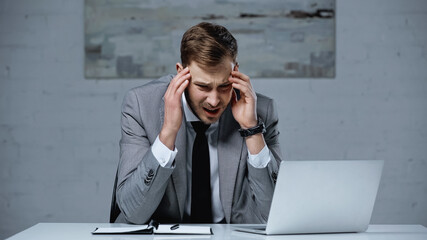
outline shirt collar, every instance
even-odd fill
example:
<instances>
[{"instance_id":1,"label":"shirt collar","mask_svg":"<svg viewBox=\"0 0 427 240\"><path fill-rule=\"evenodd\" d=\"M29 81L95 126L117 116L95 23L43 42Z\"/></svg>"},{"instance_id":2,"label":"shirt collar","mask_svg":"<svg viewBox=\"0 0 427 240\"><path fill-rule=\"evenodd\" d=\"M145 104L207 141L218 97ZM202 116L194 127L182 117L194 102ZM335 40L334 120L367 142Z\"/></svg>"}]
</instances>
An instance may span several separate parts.
<instances>
[{"instance_id":1,"label":"shirt collar","mask_svg":"<svg viewBox=\"0 0 427 240\"><path fill-rule=\"evenodd\" d=\"M183 93L182 96L182 103L186 120L187 122L200 121L199 119L193 112L188 104L188 103L186 99L185 93Z\"/></svg>"}]
</instances>

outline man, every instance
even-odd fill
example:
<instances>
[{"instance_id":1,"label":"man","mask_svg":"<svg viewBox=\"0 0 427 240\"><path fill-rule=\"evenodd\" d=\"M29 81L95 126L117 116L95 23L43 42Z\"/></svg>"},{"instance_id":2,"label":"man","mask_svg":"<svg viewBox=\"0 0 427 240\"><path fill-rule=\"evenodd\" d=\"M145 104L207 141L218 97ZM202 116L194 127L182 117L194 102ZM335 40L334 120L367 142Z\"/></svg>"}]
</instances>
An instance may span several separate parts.
<instances>
[{"instance_id":1,"label":"man","mask_svg":"<svg viewBox=\"0 0 427 240\"><path fill-rule=\"evenodd\" d=\"M124 100L122 108L122 137L120 143L120 158L113 195L111 222L124 222L143 224L153 219L162 222L221 223L265 223L268 217L279 164L281 160L277 126L278 117L272 100L254 92L249 77L238 71L236 40L225 27L209 23L201 23L188 30L183 36L181 44L181 63L176 63L177 75L165 77L129 91Z\"/></svg>"}]
</instances>

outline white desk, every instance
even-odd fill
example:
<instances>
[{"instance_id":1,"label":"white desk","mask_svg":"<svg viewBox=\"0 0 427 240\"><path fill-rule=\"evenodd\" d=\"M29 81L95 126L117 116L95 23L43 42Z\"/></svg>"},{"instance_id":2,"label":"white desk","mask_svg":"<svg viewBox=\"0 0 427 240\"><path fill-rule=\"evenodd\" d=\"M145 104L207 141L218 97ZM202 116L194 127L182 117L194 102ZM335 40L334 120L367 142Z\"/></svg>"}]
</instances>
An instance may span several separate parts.
<instances>
[{"instance_id":1,"label":"white desk","mask_svg":"<svg viewBox=\"0 0 427 240\"><path fill-rule=\"evenodd\" d=\"M315 240L319 239L324 240L427 240L427 228L420 225L370 225L367 232L361 233L329 234L288 235L265 236L261 235L233 231L233 225L223 224L210 224L215 235L199 235L195 236L187 235L92 235L91 232L97 227L106 227L123 225L125 224L91 223L40 223L9 238L9 240L40 240L56 240L61 239L65 240L69 239L76 240L121 240L144 239L154 239L158 240L175 239L226 239L231 239L235 240L246 239L278 239Z\"/></svg>"}]
</instances>

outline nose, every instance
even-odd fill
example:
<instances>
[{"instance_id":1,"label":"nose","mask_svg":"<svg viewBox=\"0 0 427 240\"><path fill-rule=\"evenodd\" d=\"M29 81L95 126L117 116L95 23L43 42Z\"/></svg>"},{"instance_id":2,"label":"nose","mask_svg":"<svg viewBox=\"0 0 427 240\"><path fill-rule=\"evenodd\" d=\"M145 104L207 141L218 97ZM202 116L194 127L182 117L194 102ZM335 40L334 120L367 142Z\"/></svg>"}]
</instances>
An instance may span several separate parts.
<instances>
[{"instance_id":1,"label":"nose","mask_svg":"<svg viewBox=\"0 0 427 240\"><path fill-rule=\"evenodd\" d=\"M211 107L217 107L219 105L220 101L219 95L217 91L213 90L208 94L207 100L206 98L206 101L209 105Z\"/></svg>"}]
</instances>

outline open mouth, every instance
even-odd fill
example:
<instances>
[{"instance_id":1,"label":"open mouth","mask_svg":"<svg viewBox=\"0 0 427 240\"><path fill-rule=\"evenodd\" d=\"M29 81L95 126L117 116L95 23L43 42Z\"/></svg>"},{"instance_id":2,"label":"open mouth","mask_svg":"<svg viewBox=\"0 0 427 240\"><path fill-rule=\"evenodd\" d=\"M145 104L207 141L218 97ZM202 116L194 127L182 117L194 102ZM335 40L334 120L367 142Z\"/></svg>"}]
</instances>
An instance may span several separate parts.
<instances>
[{"instance_id":1,"label":"open mouth","mask_svg":"<svg viewBox=\"0 0 427 240\"><path fill-rule=\"evenodd\" d=\"M219 112L219 108L217 109L211 109L203 108L205 112L209 114L210 115L215 115Z\"/></svg>"}]
</instances>

